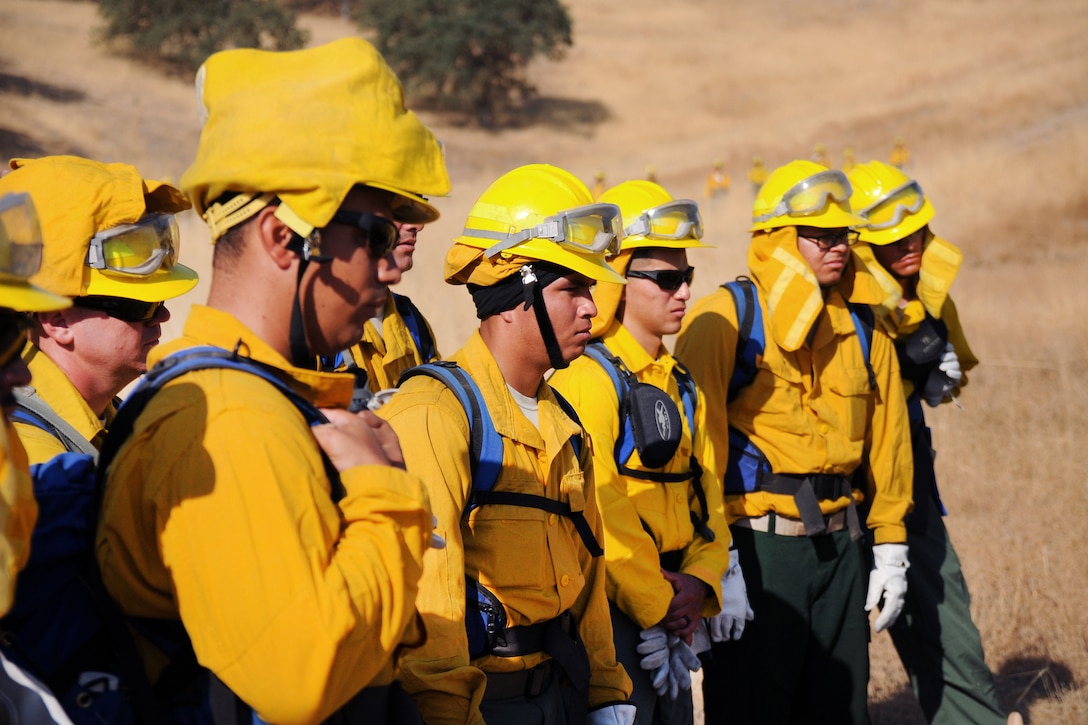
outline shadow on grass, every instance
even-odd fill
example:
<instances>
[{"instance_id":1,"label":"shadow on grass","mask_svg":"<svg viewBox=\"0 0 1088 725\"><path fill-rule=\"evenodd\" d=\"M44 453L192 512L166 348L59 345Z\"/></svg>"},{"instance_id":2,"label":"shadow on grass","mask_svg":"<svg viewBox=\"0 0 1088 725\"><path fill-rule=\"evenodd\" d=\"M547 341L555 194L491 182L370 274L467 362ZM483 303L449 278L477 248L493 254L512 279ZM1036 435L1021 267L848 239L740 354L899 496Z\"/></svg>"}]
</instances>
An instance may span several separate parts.
<instances>
[{"instance_id":1,"label":"shadow on grass","mask_svg":"<svg viewBox=\"0 0 1088 725\"><path fill-rule=\"evenodd\" d=\"M1042 657L1018 657L1006 660L995 674L996 686L999 700L1006 711L1017 710L1024 716L1025 722L1030 723L1030 708L1033 703L1047 700L1061 703L1065 694L1079 688L1072 671L1064 664Z\"/></svg>"},{"instance_id":2,"label":"shadow on grass","mask_svg":"<svg viewBox=\"0 0 1088 725\"><path fill-rule=\"evenodd\" d=\"M878 703L870 703L869 709L871 721L871 725L926 725L926 721L913 692L908 686L896 691L890 698L885 699Z\"/></svg>"},{"instance_id":3,"label":"shadow on grass","mask_svg":"<svg viewBox=\"0 0 1088 725\"><path fill-rule=\"evenodd\" d=\"M35 158L43 155L47 152L38 141L28 135L0 126L0 156L5 160L9 158L24 157Z\"/></svg>"},{"instance_id":4,"label":"shadow on grass","mask_svg":"<svg viewBox=\"0 0 1088 725\"><path fill-rule=\"evenodd\" d=\"M0 93L8 93L25 97L35 96L57 102L69 103L83 100L87 96L82 90L63 87L21 76L0 72Z\"/></svg>"}]
</instances>

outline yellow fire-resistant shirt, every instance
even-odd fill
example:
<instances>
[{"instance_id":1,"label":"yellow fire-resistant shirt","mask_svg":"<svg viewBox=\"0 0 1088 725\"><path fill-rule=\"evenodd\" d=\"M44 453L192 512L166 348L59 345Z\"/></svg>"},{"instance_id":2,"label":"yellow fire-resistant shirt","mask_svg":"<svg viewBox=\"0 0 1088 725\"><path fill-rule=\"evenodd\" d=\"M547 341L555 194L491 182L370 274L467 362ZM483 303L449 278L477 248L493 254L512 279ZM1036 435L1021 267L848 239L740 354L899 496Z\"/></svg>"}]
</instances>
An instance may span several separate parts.
<instances>
[{"instance_id":1,"label":"yellow fire-resistant shirt","mask_svg":"<svg viewBox=\"0 0 1088 725\"><path fill-rule=\"evenodd\" d=\"M465 624L465 574L473 578L497 596L506 610L509 627L548 621L569 610L574 615L591 662L590 707L612 701L626 701L632 684L615 657L605 586L604 558L592 558L570 520L532 507L484 504L463 516L472 487L468 419L455 394L439 381L419 376L408 381L380 412L392 425L400 437L408 469L426 482L438 521L437 530L447 541L446 549L427 552L418 603L428 634L427 644L404 654L402 682L418 703L426 723L482 723L479 707L485 685L484 672L517 671L534 667L548 656L540 653L517 657L486 656L470 661ZM527 493L565 502L585 516L599 543L604 535L594 498L588 437L579 462L569 440L583 431L562 412L546 382L538 390L539 430L520 412L494 359L477 331L453 359L476 381L503 443L503 468L494 490Z\"/></svg>"},{"instance_id":2,"label":"yellow fire-resistant shirt","mask_svg":"<svg viewBox=\"0 0 1088 725\"><path fill-rule=\"evenodd\" d=\"M432 356L424 356L418 348L406 322L394 303L394 294L390 291L384 309L381 333L376 329L373 320L367 320L362 340L347 351L355 364L367 372L369 389L373 392L395 387L402 373L411 368L441 357L436 346ZM418 314L417 321L428 333L432 342L435 340L433 331L422 315Z\"/></svg>"},{"instance_id":3,"label":"yellow fire-resistant shirt","mask_svg":"<svg viewBox=\"0 0 1088 725\"><path fill-rule=\"evenodd\" d=\"M300 411L271 384L250 373L220 369L191 372L162 387L137 420L132 435L119 452L110 471L96 550L106 587L129 616L182 619L198 659L265 720L276 723L315 723L324 719L365 686L392 681L391 654L414 621L414 602L432 522L421 481L398 469L382 466L359 466L340 473L346 496L334 504L318 445ZM173 352L206 344L232 350L276 368L293 387L319 407L345 407L351 397L351 376L297 369L228 313L194 305L180 339L153 350L150 365Z\"/></svg>"},{"instance_id":4,"label":"yellow fire-resistant shirt","mask_svg":"<svg viewBox=\"0 0 1088 725\"><path fill-rule=\"evenodd\" d=\"M714 475L714 462L705 420L706 404L700 391L696 397L694 437L689 425L674 372L676 360L662 347L654 360L620 323L614 321L601 340L641 382L664 390L679 408L683 429L679 447L670 462L657 471L672 474L689 472L692 452L704 471L700 479L709 511L708 526L716 537L711 543L695 532L689 513L704 514L691 481L663 483L620 475L613 452L621 430L619 402L611 376L596 361L585 355L555 373L549 382L576 408L583 426L593 439L596 500L604 522L608 598L644 630L662 621L674 594L671 584L661 575L659 552L684 550L680 571L706 583L715 594L705 600L703 616L714 616L721 610L720 580L728 567L731 536L723 514L721 488ZM637 449L625 465L636 470L652 470L640 465Z\"/></svg>"},{"instance_id":5,"label":"yellow fire-resistant shirt","mask_svg":"<svg viewBox=\"0 0 1088 725\"><path fill-rule=\"evenodd\" d=\"M29 342L22 355L32 374L32 387L39 398L51 407L53 411L96 449L100 449L105 437L108 425L117 410L112 402L106 410L104 418L99 418L62 370L34 344ZM67 450L63 442L51 432L31 424L15 422L14 426L26 450L30 464L42 463Z\"/></svg>"},{"instance_id":6,"label":"yellow fire-resistant shirt","mask_svg":"<svg viewBox=\"0 0 1088 725\"><path fill-rule=\"evenodd\" d=\"M853 258L841 282L816 296L816 310L803 289L817 282L806 264L797 257L796 238L779 231L754 237L748 263L763 315L766 343L754 380L726 408L728 385L734 371L738 328L736 308L731 292L721 288L695 303L680 332L675 355L688 367L707 399L707 421L715 452L716 479L723 482L728 454L728 427L736 428L763 452L775 473L852 475L868 451L871 504L868 522L877 543L902 543L907 539L903 520L911 507L913 468L908 420L897 358L890 338L878 327L872 336L871 365L876 377L876 391L871 390L863 351L846 301L878 305L884 296L865 268ZM725 494L726 515L730 522L742 517L758 517L774 511L793 518L801 518L792 496L758 491L747 494ZM845 509L851 500L847 496L819 502L824 515ZM798 331L791 328L800 315L811 316L811 326ZM800 341L794 350L785 349L778 340L791 334ZM853 498L860 503L866 494L855 488ZM780 307L767 305L771 294Z\"/></svg>"},{"instance_id":7,"label":"yellow fire-resistant shirt","mask_svg":"<svg viewBox=\"0 0 1088 725\"><path fill-rule=\"evenodd\" d=\"M9 420L3 415L3 434L0 438L0 534L0 616L5 615L13 603L17 573L24 568L29 556L31 535L37 519L38 509L28 468L27 455Z\"/></svg>"}]
</instances>

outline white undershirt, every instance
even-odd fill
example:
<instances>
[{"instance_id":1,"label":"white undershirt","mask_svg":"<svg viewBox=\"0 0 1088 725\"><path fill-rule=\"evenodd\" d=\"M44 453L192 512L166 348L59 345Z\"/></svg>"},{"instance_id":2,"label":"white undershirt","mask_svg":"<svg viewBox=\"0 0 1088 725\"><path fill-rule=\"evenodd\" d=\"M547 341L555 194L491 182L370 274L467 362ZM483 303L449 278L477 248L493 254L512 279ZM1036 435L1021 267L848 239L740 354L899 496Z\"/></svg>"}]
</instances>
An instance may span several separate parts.
<instances>
[{"instance_id":1,"label":"white undershirt","mask_svg":"<svg viewBox=\"0 0 1088 725\"><path fill-rule=\"evenodd\" d=\"M525 396L507 384L509 392L521 411L525 416L535 427L539 429L538 406L538 399L535 397Z\"/></svg>"}]
</instances>

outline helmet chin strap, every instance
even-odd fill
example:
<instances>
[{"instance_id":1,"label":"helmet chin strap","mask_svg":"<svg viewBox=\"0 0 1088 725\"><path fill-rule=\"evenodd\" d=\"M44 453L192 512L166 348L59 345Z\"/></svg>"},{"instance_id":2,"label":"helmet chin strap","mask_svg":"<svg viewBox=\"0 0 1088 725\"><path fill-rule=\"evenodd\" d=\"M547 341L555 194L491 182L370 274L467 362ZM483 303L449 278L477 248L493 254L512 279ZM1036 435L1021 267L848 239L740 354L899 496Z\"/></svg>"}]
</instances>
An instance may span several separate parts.
<instances>
[{"instance_id":1,"label":"helmet chin strap","mask_svg":"<svg viewBox=\"0 0 1088 725\"><path fill-rule=\"evenodd\" d=\"M547 311L543 295L543 287L539 282L531 264L527 264L521 268L522 284L526 310L532 307L544 342L551 366L557 370L566 368L571 363L563 358L560 347Z\"/></svg>"},{"instance_id":2,"label":"helmet chin strap","mask_svg":"<svg viewBox=\"0 0 1088 725\"><path fill-rule=\"evenodd\" d=\"M302 279L310 262L323 263L331 260L331 257L320 254L320 231L315 229L305 238L296 233L286 247L298 254L300 259L296 279L296 287L293 302L289 333L291 364L300 368L312 369L316 367L316 356L310 348L306 338L305 323L301 307Z\"/></svg>"}]
</instances>

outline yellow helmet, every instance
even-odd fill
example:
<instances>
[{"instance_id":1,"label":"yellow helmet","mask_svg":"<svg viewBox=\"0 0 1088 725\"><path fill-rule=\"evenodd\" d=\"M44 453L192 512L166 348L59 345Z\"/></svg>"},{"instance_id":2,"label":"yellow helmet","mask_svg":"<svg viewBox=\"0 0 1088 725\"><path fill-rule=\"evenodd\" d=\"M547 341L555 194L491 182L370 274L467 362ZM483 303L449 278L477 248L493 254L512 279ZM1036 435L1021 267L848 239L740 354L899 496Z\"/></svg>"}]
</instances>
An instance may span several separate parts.
<instances>
[{"instance_id":1,"label":"yellow helmet","mask_svg":"<svg viewBox=\"0 0 1088 725\"><path fill-rule=\"evenodd\" d=\"M700 242L703 235L703 225L698 206L694 201L686 199L676 200L659 184L646 180L630 180L613 187L602 194L598 201L613 204L619 207L625 226L620 252L638 248L698 248L710 246Z\"/></svg>"},{"instance_id":2,"label":"yellow helmet","mask_svg":"<svg viewBox=\"0 0 1088 725\"><path fill-rule=\"evenodd\" d=\"M854 166L848 175L854 190L851 200L853 211L866 222L859 228L859 240L881 246L899 241L927 225L934 216L934 210L919 184L897 167L876 160Z\"/></svg>"},{"instance_id":3,"label":"yellow helmet","mask_svg":"<svg viewBox=\"0 0 1088 725\"><path fill-rule=\"evenodd\" d=\"M0 307L23 312L46 312L70 307L72 303L69 298L53 294L30 283L29 278L38 272L42 259L42 238L40 225L31 197L25 193L11 193L0 197Z\"/></svg>"},{"instance_id":4,"label":"yellow helmet","mask_svg":"<svg viewBox=\"0 0 1088 725\"><path fill-rule=\"evenodd\" d=\"M126 298L146 302L159 302L184 294L197 284L197 272L176 262L180 239L174 214L191 207L179 190L162 182L143 179L134 166L118 163L106 164L71 156L55 156L36 159L13 159L10 164L13 171L0 178L0 192L17 191L29 193L36 201L45 241L43 267L33 280L55 294L73 297L96 295Z\"/></svg>"},{"instance_id":5,"label":"yellow helmet","mask_svg":"<svg viewBox=\"0 0 1088 725\"><path fill-rule=\"evenodd\" d=\"M477 200L470 211L462 234L454 239L455 244L482 249L487 259L519 257L553 263L598 281L624 282L605 262L606 254L616 254L622 234L622 221L619 208L614 204L595 202L588 188L574 175L560 168L544 164L531 164L514 169L497 179Z\"/></svg>"},{"instance_id":6,"label":"yellow helmet","mask_svg":"<svg viewBox=\"0 0 1088 725\"><path fill-rule=\"evenodd\" d=\"M754 202L751 232L790 226L809 226L819 228L841 228L861 225L865 221L851 213L849 202L852 192L849 180L844 173L807 160L796 160L774 170L760 189Z\"/></svg>"}]
</instances>

